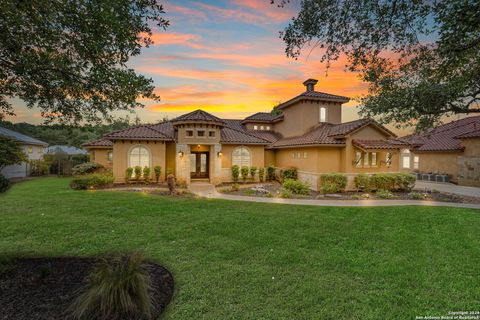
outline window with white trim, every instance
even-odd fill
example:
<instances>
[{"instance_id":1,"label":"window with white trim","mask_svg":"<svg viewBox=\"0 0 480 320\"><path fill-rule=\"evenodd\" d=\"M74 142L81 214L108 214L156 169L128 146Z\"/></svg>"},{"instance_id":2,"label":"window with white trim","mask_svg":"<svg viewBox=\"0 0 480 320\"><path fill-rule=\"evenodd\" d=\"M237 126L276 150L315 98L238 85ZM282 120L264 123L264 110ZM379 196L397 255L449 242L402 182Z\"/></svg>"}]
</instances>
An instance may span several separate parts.
<instances>
[{"instance_id":1,"label":"window with white trim","mask_svg":"<svg viewBox=\"0 0 480 320\"><path fill-rule=\"evenodd\" d=\"M266 126L266 130L270 130L270 126Z\"/></svg>"},{"instance_id":2,"label":"window with white trim","mask_svg":"<svg viewBox=\"0 0 480 320\"><path fill-rule=\"evenodd\" d=\"M253 128L254 130L258 130L258 126L256 125L254 125Z\"/></svg>"},{"instance_id":3,"label":"window with white trim","mask_svg":"<svg viewBox=\"0 0 480 320\"><path fill-rule=\"evenodd\" d=\"M319 122L326 122L326 112L327 112L325 107L320 107L319 112Z\"/></svg>"},{"instance_id":4,"label":"window with white trim","mask_svg":"<svg viewBox=\"0 0 480 320\"><path fill-rule=\"evenodd\" d=\"M371 155L371 166L377 166L377 154L376 152L372 152Z\"/></svg>"},{"instance_id":5,"label":"window with white trim","mask_svg":"<svg viewBox=\"0 0 480 320\"><path fill-rule=\"evenodd\" d=\"M107 156L107 160L110 162L112 162L113 158L113 151L108 151Z\"/></svg>"},{"instance_id":6,"label":"window with white trim","mask_svg":"<svg viewBox=\"0 0 480 320\"><path fill-rule=\"evenodd\" d=\"M407 169L411 168L410 167L410 151L407 149L406 149L402 151L402 168Z\"/></svg>"},{"instance_id":7,"label":"window with white trim","mask_svg":"<svg viewBox=\"0 0 480 320\"><path fill-rule=\"evenodd\" d=\"M363 154L364 156L363 160L364 166L369 166L369 154L370 153L366 152Z\"/></svg>"},{"instance_id":8,"label":"window with white trim","mask_svg":"<svg viewBox=\"0 0 480 320\"><path fill-rule=\"evenodd\" d=\"M129 167L133 168L137 166L139 166L143 168L146 166L150 167L150 152L146 147L142 146L136 146L130 150L129 157Z\"/></svg>"},{"instance_id":9,"label":"window with white trim","mask_svg":"<svg viewBox=\"0 0 480 320\"><path fill-rule=\"evenodd\" d=\"M413 168L415 169L419 169L419 156L414 156L413 159Z\"/></svg>"},{"instance_id":10,"label":"window with white trim","mask_svg":"<svg viewBox=\"0 0 480 320\"><path fill-rule=\"evenodd\" d=\"M234 165L238 165L239 167L246 166L250 167L251 165L251 154L249 149L245 147L241 146L234 149L232 153L232 166Z\"/></svg>"}]
</instances>

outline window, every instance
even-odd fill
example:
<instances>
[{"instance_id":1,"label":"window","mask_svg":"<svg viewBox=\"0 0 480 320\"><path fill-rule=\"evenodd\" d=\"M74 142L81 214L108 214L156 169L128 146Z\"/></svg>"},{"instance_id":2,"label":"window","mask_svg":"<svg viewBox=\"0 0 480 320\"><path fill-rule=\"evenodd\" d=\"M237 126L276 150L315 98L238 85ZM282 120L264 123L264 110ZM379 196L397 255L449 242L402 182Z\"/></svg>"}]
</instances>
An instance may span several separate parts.
<instances>
[{"instance_id":1,"label":"window","mask_svg":"<svg viewBox=\"0 0 480 320\"><path fill-rule=\"evenodd\" d=\"M130 150L129 157L129 167L133 168L137 166L143 167L148 166L150 167L150 153L148 149L143 146L136 146Z\"/></svg>"},{"instance_id":2,"label":"window","mask_svg":"<svg viewBox=\"0 0 480 320\"><path fill-rule=\"evenodd\" d=\"M355 154L355 166L357 167L361 167L362 153L362 152L357 151Z\"/></svg>"},{"instance_id":3,"label":"window","mask_svg":"<svg viewBox=\"0 0 480 320\"><path fill-rule=\"evenodd\" d=\"M415 169L419 169L419 156L414 156L413 161L413 168Z\"/></svg>"},{"instance_id":4,"label":"window","mask_svg":"<svg viewBox=\"0 0 480 320\"><path fill-rule=\"evenodd\" d=\"M254 130L258 130L258 126L256 125L254 125Z\"/></svg>"},{"instance_id":5,"label":"window","mask_svg":"<svg viewBox=\"0 0 480 320\"><path fill-rule=\"evenodd\" d=\"M28 153L32 153L33 151L33 149L30 145L28 148Z\"/></svg>"},{"instance_id":6,"label":"window","mask_svg":"<svg viewBox=\"0 0 480 320\"><path fill-rule=\"evenodd\" d=\"M239 167L246 166L250 167L251 165L251 154L249 150L245 147L241 146L243 147L238 147L233 150L232 155L232 165L238 165Z\"/></svg>"},{"instance_id":7,"label":"window","mask_svg":"<svg viewBox=\"0 0 480 320\"><path fill-rule=\"evenodd\" d=\"M320 107L319 112L319 122L326 122L326 108L324 107Z\"/></svg>"},{"instance_id":8,"label":"window","mask_svg":"<svg viewBox=\"0 0 480 320\"><path fill-rule=\"evenodd\" d=\"M194 133L193 134L193 130L186 130L186 136L189 137L193 137Z\"/></svg>"},{"instance_id":9,"label":"window","mask_svg":"<svg viewBox=\"0 0 480 320\"><path fill-rule=\"evenodd\" d=\"M377 166L377 154L376 152L372 152L371 155L371 166Z\"/></svg>"},{"instance_id":10,"label":"window","mask_svg":"<svg viewBox=\"0 0 480 320\"><path fill-rule=\"evenodd\" d=\"M92 150L91 153L91 161L95 161L95 151Z\"/></svg>"},{"instance_id":11,"label":"window","mask_svg":"<svg viewBox=\"0 0 480 320\"><path fill-rule=\"evenodd\" d=\"M266 130L270 130L270 126L266 126Z\"/></svg>"},{"instance_id":12,"label":"window","mask_svg":"<svg viewBox=\"0 0 480 320\"><path fill-rule=\"evenodd\" d=\"M295 159L297 154L294 152L292 154L292 158L294 158Z\"/></svg>"},{"instance_id":13,"label":"window","mask_svg":"<svg viewBox=\"0 0 480 320\"><path fill-rule=\"evenodd\" d=\"M209 131L209 136L210 138L214 138L215 136L215 131Z\"/></svg>"},{"instance_id":14,"label":"window","mask_svg":"<svg viewBox=\"0 0 480 320\"><path fill-rule=\"evenodd\" d=\"M410 151L408 149L404 149L402 155L402 168L407 169L411 168L410 167Z\"/></svg>"},{"instance_id":15,"label":"window","mask_svg":"<svg viewBox=\"0 0 480 320\"><path fill-rule=\"evenodd\" d=\"M389 152L389 153L386 154L386 165L389 166L392 164L393 154Z\"/></svg>"},{"instance_id":16,"label":"window","mask_svg":"<svg viewBox=\"0 0 480 320\"><path fill-rule=\"evenodd\" d=\"M364 159L363 163L364 161L364 166L369 166L369 153L367 152L364 153L364 157L363 161Z\"/></svg>"},{"instance_id":17,"label":"window","mask_svg":"<svg viewBox=\"0 0 480 320\"><path fill-rule=\"evenodd\" d=\"M198 130L197 132L197 136L200 137L204 137L205 135L205 131L203 130Z\"/></svg>"},{"instance_id":18,"label":"window","mask_svg":"<svg viewBox=\"0 0 480 320\"><path fill-rule=\"evenodd\" d=\"M113 151L108 151L107 155L107 159L110 163L113 159Z\"/></svg>"},{"instance_id":19,"label":"window","mask_svg":"<svg viewBox=\"0 0 480 320\"><path fill-rule=\"evenodd\" d=\"M308 158L307 157L307 152L304 152L303 155L304 159Z\"/></svg>"},{"instance_id":20,"label":"window","mask_svg":"<svg viewBox=\"0 0 480 320\"><path fill-rule=\"evenodd\" d=\"M260 130L264 130L264 126L262 126L264 125L260 126Z\"/></svg>"}]
</instances>

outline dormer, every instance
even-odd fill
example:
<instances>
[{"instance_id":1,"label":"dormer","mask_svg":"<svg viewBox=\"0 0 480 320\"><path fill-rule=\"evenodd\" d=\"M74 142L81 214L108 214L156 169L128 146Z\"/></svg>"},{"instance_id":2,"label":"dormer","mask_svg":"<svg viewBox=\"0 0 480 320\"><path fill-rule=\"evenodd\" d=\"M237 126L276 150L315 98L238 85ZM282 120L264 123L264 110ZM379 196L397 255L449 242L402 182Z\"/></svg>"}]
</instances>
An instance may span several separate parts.
<instances>
[{"instance_id":1,"label":"dormer","mask_svg":"<svg viewBox=\"0 0 480 320\"><path fill-rule=\"evenodd\" d=\"M283 115L276 115L271 113L259 112L244 119L242 122L246 129L252 131L273 131L274 127L274 124L282 120L283 120Z\"/></svg>"},{"instance_id":2,"label":"dormer","mask_svg":"<svg viewBox=\"0 0 480 320\"><path fill-rule=\"evenodd\" d=\"M202 110L197 110L190 113L183 115L172 120L173 127L176 133L179 144L215 144L219 143L221 136L221 130L224 126L224 122L223 120L208 113Z\"/></svg>"},{"instance_id":3,"label":"dormer","mask_svg":"<svg viewBox=\"0 0 480 320\"><path fill-rule=\"evenodd\" d=\"M277 106L277 109L282 111L284 117L283 121L276 124L274 130L280 133L285 137L302 135L314 127L324 123L340 124L341 120L342 112L341 108L342 104L348 102L349 98L342 96L336 95L314 90L319 80L313 79L308 79L302 83L305 87L305 91L293 98Z\"/></svg>"}]
</instances>

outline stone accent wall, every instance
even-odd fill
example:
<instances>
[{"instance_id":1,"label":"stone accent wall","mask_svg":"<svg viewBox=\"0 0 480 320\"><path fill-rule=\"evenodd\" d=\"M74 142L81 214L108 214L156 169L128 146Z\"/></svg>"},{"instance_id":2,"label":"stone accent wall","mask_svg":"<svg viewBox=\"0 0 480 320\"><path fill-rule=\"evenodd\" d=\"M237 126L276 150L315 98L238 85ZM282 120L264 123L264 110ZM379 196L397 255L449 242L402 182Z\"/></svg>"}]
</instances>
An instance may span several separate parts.
<instances>
[{"instance_id":1,"label":"stone accent wall","mask_svg":"<svg viewBox=\"0 0 480 320\"><path fill-rule=\"evenodd\" d=\"M460 185L471 186L480 186L480 157L470 157L460 156L457 158L458 164L458 182Z\"/></svg>"},{"instance_id":2,"label":"stone accent wall","mask_svg":"<svg viewBox=\"0 0 480 320\"><path fill-rule=\"evenodd\" d=\"M190 146L185 144L177 144L176 147L176 175L177 183L182 184L190 184ZM183 152L183 157L179 158L178 154L180 151Z\"/></svg>"}]
</instances>

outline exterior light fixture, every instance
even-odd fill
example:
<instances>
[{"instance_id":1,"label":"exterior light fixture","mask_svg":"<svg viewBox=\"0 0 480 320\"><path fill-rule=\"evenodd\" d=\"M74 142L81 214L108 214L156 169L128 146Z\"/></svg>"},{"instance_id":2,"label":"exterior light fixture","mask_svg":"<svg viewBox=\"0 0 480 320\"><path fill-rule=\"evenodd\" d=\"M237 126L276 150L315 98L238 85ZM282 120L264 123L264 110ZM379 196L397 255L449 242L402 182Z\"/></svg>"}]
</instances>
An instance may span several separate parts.
<instances>
[{"instance_id":1,"label":"exterior light fixture","mask_svg":"<svg viewBox=\"0 0 480 320\"><path fill-rule=\"evenodd\" d=\"M183 158L184 154L183 151L179 151L178 154L180 158Z\"/></svg>"},{"instance_id":2,"label":"exterior light fixture","mask_svg":"<svg viewBox=\"0 0 480 320\"><path fill-rule=\"evenodd\" d=\"M222 156L222 152L218 152L217 154L219 158L220 157Z\"/></svg>"}]
</instances>

